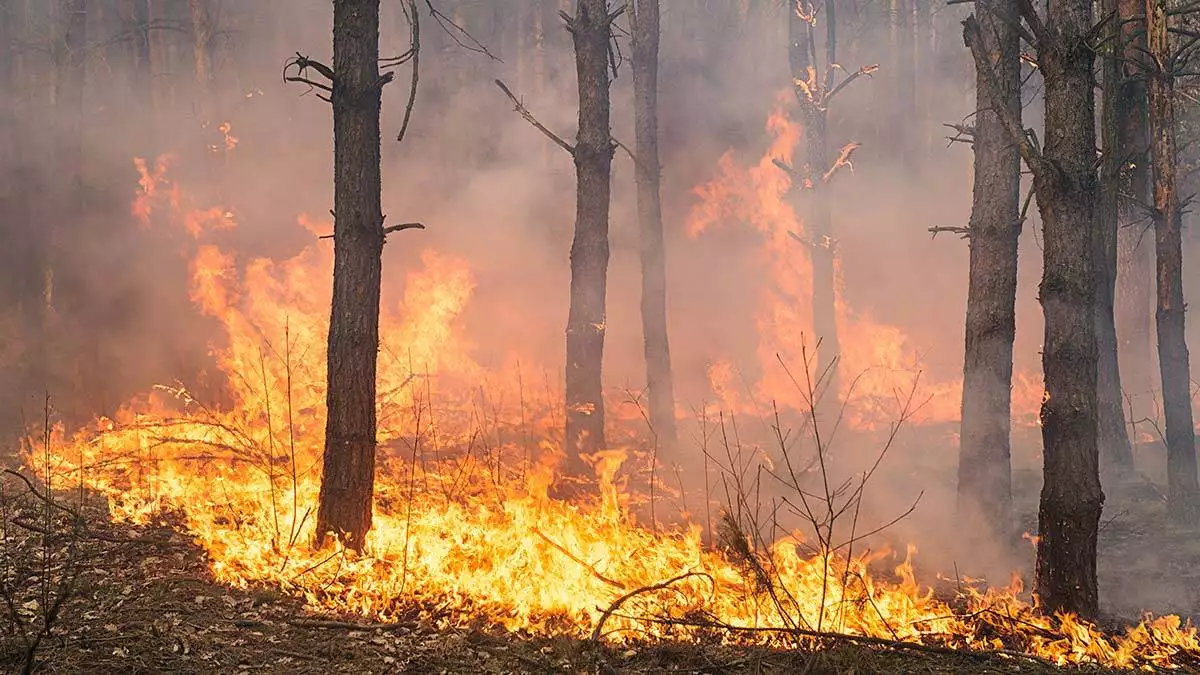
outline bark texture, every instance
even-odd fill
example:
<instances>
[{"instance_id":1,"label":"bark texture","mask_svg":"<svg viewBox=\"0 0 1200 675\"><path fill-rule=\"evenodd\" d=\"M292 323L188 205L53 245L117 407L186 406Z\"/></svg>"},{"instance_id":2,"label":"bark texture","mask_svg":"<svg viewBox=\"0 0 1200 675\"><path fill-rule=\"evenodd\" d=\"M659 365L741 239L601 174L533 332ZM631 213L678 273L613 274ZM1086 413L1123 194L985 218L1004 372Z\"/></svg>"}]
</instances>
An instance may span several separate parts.
<instances>
[{"instance_id":1,"label":"bark texture","mask_svg":"<svg viewBox=\"0 0 1200 675\"><path fill-rule=\"evenodd\" d=\"M375 404L381 280L381 257L384 240L381 206L380 129L381 88L384 82L379 73L379 0L335 0L333 40L334 199L334 278L328 344L326 437L317 525L318 546L331 533L349 547L360 550L371 525L376 443L376 411Z\"/></svg>"},{"instance_id":2,"label":"bark texture","mask_svg":"<svg viewBox=\"0 0 1200 675\"><path fill-rule=\"evenodd\" d=\"M958 483L958 510L966 531L976 533L967 544L971 551L991 540L1006 543L1012 536L1011 431L1011 392L1020 215L1020 157L992 103L986 82L977 83L977 111L974 139L974 181L970 231L970 253ZM1018 34L1010 25L994 17L998 14L1017 15L1015 0L980 0L979 19L985 46L1005 110L1017 120L1021 119L1021 90ZM978 73L977 80L988 74Z\"/></svg>"},{"instance_id":3,"label":"bark texture","mask_svg":"<svg viewBox=\"0 0 1200 675\"><path fill-rule=\"evenodd\" d=\"M1099 478L1097 399L1097 352L1095 322L1096 273L1093 253L1097 190L1092 48L1086 39L1093 26L1091 0L1051 0L1044 21L1030 2L1019 2L1022 15L1036 41L1038 67L1044 77L1045 145L1039 150L1019 121L999 107L1010 137L1034 175L1033 183L1043 226L1043 277L1038 291L1046 323L1042 351L1046 391L1041 410L1044 461L1034 590L1045 612L1068 611L1091 619L1097 612L1096 543L1104 498ZM978 70L990 70L979 23L972 16L963 25ZM988 78L991 101L1002 101L995 77Z\"/></svg>"},{"instance_id":4,"label":"bark texture","mask_svg":"<svg viewBox=\"0 0 1200 675\"><path fill-rule=\"evenodd\" d=\"M193 66L198 99L200 103L202 120L206 122L211 121L206 117L211 114L210 104L212 72L211 49L213 38L213 21L209 0L189 0L189 7L193 44Z\"/></svg>"},{"instance_id":5,"label":"bark texture","mask_svg":"<svg viewBox=\"0 0 1200 675\"><path fill-rule=\"evenodd\" d=\"M1116 478L1129 475L1133 467L1132 451L1125 423L1124 402L1121 383L1115 315L1115 298L1117 267L1117 245L1123 149L1120 142L1119 124L1120 90L1123 77L1120 57L1115 46L1120 44L1120 27L1114 20L1108 24L1109 47L1103 58L1103 105L1101 118L1103 157L1094 242L1094 259L1096 275L1096 329L1098 356L1098 437L1101 466L1106 475ZM1117 0L1105 0L1104 13L1116 12Z\"/></svg>"},{"instance_id":6,"label":"bark texture","mask_svg":"<svg viewBox=\"0 0 1200 675\"><path fill-rule=\"evenodd\" d=\"M1174 102L1174 74L1160 67L1169 61L1170 43L1166 0L1145 0L1147 45L1158 66L1151 73L1148 84L1151 147L1154 181L1156 280L1157 295L1156 322L1166 430L1168 487L1168 514L1178 522L1193 522L1200 513L1200 487L1198 483L1195 438L1191 405L1188 350L1186 343L1182 267L1181 217L1178 190L1176 132Z\"/></svg>"},{"instance_id":7,"label":"bark texture","mask_svg":"<svg viewBox=\"0 0 1200 675\"><path fill-rule=\"evenodd\" d=\"M1120 157L1122 164L1122 192L1131 197L1118 202L1118 266L1116 296L1116 323L1121 352L1120 366L1123 386L1131 397L1133 418L1138 419L1153 414L1153 392L1157 387L1154 365L1155 358L1151 327L1154 320L1154 273L1152 224L1147 223L1142 205L1152 202L1144 52L1146 45L1145 32L1138 18L1144 15L1144 0L1117 0L1118 20L1124 33L1120 44L1124 45L1120 66L1122 79L1116 102Z\"/></svg>"},{"instance_id":8,"label":"bark texture","mask_svg":"<svg viewBox=\"0 0 1200 675\"><path fill-rule=\"evenodd\" d=\"M791 2L789 17L789 62L793 79L807 84L796 87L804 130L807 170L813 178L814 190L804 193L803 199L807 204L809 214L805 222L809 230L813 272L813 325L818 343L816 372L825 374L827 378L822 384L836 396L839 390L838 371L835 361L840 350L836 318L835 243L833 236L832 207L827 188L819 178L831 168L828 135L828 111L824 98L831 82L825 80L816 71L812 56L815 46L813 26L795 2ZM834 0L827 0L822 15L826 22L827 35L826 46L827 68L836 62L836 26Z\"/></svg>"},{"instance_id":9,"label":"bark texture","mask_svg":"<svg viewBox=\"0 0 1200 675\"><path fill-rule=\"evenodd\" d=\"M566 408L566 448L570 471L577 474L583 470L581 456L604 448L604 414L602 384L602 367L606 319L606 288L609 257L609 218L613 146L610 129L610 83L608 69L610 22L606 0L578 0L576 12L570 22L576 57L579 104L578 133L573 155L577 178L576 226L570 255L571 271L570 306L566 334L566 369L565 386Z\"/></svg>"},{"instance_id":10,"label":"bark texture","mask_svg":"<svg viewBox=\"0 0 1200 675\"><path fill-rule=\"evenodd\" d=\"M638 0L633 3L633 73L635 104L636 166L637 202L641 249L642 292L641 307L650 419L658 445L674 450L677 439L676 419L668 333L666 268L661 200L661 170L658 146L658 72L660 29L660 0Z\"/></svg>"},{"instance_id":11,"label":"bark texture","mask_svg":"<svg viewBox=\"0 0 1200 675\"><path fill-rule=\"evenodd\" d=\"M1047 393L1041 409L1044 462L1043 485L1040 499L1035 591L1045 611L1068 611L1095 618L1098 608L1096 552L1099 521L1104 498L1099 479L1097 436L1097 350L1095 330L1096 273L1092 253L1097 189L1093 52L1084 38L1093 26L1091 0L1050 0L1044 43L1039 45L1038 58L1045 82L1045 137L1043 166L1036 167L1034 180L1044 232L1043 276L1039 290L1044 316L1043 367Z\"/></svg>"}]
</instances>

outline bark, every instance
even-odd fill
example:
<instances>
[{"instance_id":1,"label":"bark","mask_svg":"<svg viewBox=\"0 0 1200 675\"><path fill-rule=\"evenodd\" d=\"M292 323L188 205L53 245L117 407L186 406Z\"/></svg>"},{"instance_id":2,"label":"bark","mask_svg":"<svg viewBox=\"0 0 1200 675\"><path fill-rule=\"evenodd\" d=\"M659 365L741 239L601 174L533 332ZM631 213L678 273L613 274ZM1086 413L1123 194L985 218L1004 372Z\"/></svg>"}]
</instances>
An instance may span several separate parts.
<instances>
[{"instance_id":1,"label":"bark","mask_svg":"<svg viewBox=\"0 0 1200 675\"><path fill-rule=\"evenodd\" d=\"M610 100L608 64L610 27L606 0L580 0L570 26L576 57L579 104L578 133L573 155L578 182L575 231L570 255L571 271L570 305L566 336L566 449L571 472L578 473L583 469L581 456L604 448L604 415L602 385L602 364L606 323L605 312L607 271L609 259L609 218L613 146L610 129Z\"/></svg>"},{"instance_id":2,"label":"bark","mask_svg":"<svg viewBox=\"0 0 1200 675\"><path fill-rule=\"evenodd\" d=\"M128 43L128 58L132 97L144 120L142 144L144 148L140 154L148 158L153 156L156 135L156 118L151 67L150 18L150 0L122 0L122 13L126 20L126 28L130 33L130 39Z\"/></svg>"},{"instance_id":3,"label":"bark","mask_svg":"<svg viewBox=\"0 0 1200 675\"><path fill-rule=\"evenodd\" d=\"M661 200L661 172L658 145L658 71L660 28L659 0L639 0L633 4L633 69L635 113L637 205L641 245L642 294L641 302L650 420L658 446L674 450L677 439L675 408L668 336L666 270Z\"/></svg>"},{"instance_id":4,"label":"bark","mask_svg":"<svg viewBox=\"0 0 1200 675\"><path fill-rule=\"evenodd\" d=\"M376 443L376 410L375 405L381 281L381 257L384 239L381 203L380 115L382 80L379 71L379 0L335 0L333 37L334 201L334 278L328 344L326 438L317 525L318 546L332 533L347 546L360 551L371 525Z\"/></svg>"},{"instance_id":5,"label":"bark","mask_svg":"<svg viewBox=\"0 0 1200 675\"><path fill-rule=\"evenodd\" d=\"M828 86L816 72L812 57L814 46L813 26L793 8L789 15L789 61L793 78L805 81L812 79L815 84L815 99L797 90L804 130L807 169L814 177L815 189L802 196L808 207L806 223L810 231L813 274L813 324L818 342L816 372L824 374L826 378L822 384L836 396L839 390L838 371L836 364L839 346L836 318L835 243L833 237L832 206L827 187L817 179L831 167L827 126L828 111L823 98ZM826 66L836 63L836 22L834 14L835 0L827 0L823 13L828 33L826 44Z\"/></svg>"},{"instance_id":6,"label":"bark","mask_svg":"<svg viewBox=\"0 0 1200 675\"><path fill-rule=\"evenodd\" d=\"M1095 325L1096 272L1093 254L1097 190L1092 48L1086 39L1093 25L1091 0L1051 0L1044 23L1029 2L1019 3L1036 41L1037 61L1044 80L1045 145L1039 150L1017 120L1000 108L1010 137L1034 175L1033 184L1043 225L1043 276L1039 291L1045 322L1042 352L1046 391L1041 410L1044 461L1034 590L1044 612L1070 611L1089 619L1097 614L1096 543L1104 497L1099 478L1097 403L1098 361ZM965 22L966 35L977 69L989 69L981 29L973 17ZM989 77L990 101L1001 101L998 84Z\"/></svg>"},{"instance_id":7,"label":"bark","mask_svg":"<svg viewBox=\"0 0 1200 675\"><path fill-rule=\"evenodd\" d=\"M1157 292L1156 322L1166 430L1168 489L1168 513L1176 522L1192 523L1200 512L1200 495L1190 394L1189 358L1185 334L1185 308L1183 292L1181 224L1180 202L1177 187L1177 156L1174 100L1174 73L1162 69L1161 64L1169 62L1170 44L1166 0L1146 0L1147 44L1157 65L1148 81L1149 111L1155 216L1155 245Z\"/></svg>"},{"instance_id":8,"label":"bark","mask_svg":"<svg viewBox=\"0 0 1200 675\"><path fill-rule=\"evenodd\" d=\"M1092 26L1091 0L1050 0L1048 18L1050 36L1037 52L1045 84L1045 124L1044 165L1035 169L1034 183L1044 230L1043 276L1039 291L1045 322L1043 365L1047 394L1041 409L1044 462L1043 483L1040 501L1035 591L1045 611L1071 611L1089 619L1097 614L1096 541L1104 496L1100 485L1097 440L1097 351L1095 329L1096 273L1092 254L1096 199L1095 107L1092 70L1095 55L1084 39Z\"/></svg>"},{"instance_id":9,"label":"bark","mask_svg":"<svg viewBox=\"0 0 1200 675\"><path fill-rule=\"evenodd\" d=\"M1124 405L1119 366L1118 343L1114 311L1117 264L1117 241L1119 221L1119 193L1121 188L1122 152L1119 130L1119 113L1120 84L1123 78L1119 56L1114 48L1110 46L1103 59L1103 78L1104 90L1101 122L1103 149L1102 177L1097 208L1097 224L1094 234L1094 257L1096 277L1096 327L1098 358L1098 437L1101 465L1106 474L1115 478L1129 475L1133 467L1132 452L1125 424ZM1112 20L1108 29L1111 46L1119 44L1119 26ZM1105 0L1104 13L1116 11L1117 0Z\"/></svg>"},{"instance_id":10,"label":"bark","mask_svg":"<svg viewBox=\"0 0 1200 675\"><path fill-rule=\"evenodd\" d=\"M967 550L976 550L990 540L1007 544L1013 533L1011 475L1011 393L1020 216L1020 157L991 103L986 83L977 84L976 121L974 139L974 185L970 228L970 251L960 449L958 473L958 510L966 532L978 533L969 538ZM996 18L995 12L1016 16L1016 0L979 0L979 21L1005 110L1018 121L1021 117L1021 85L1018 34L1010 25Z\"/></svg>"},{"instance_id":11,"label":"bark","mask_svg":"<svg viewBox=\"0 0 1200 675\"><path fill-rule=\"evenodd\" d=\"M1144 0L1117 0L1118 18L1124 33L1121 42L1125 47L1121 64L1122 81L1117 97L1118 146L1123 164L1122 189L1130 198L1121 200L1118 205L1118 267L1116 295L1116 324L1122 354L1120 363L1123 386L1131 395L1133 419L1154 415L1153 398L1157 383L1153 372L1155 358L1151 327L1154 320L1154 304L1153 237L1146 232L1153 226L1146 221L1143 205L1152 203L1147 120L1146 66L1144 62L1145 33L1136 17L1143 16Z\"/></svg>"},{"instance_id":12,"label":"bark","mask_svg":"<svg viewBox=\"0 0 1200 675\"><path fill-rule=\"evenodd\" d=\"M202 122L211 123L211 93L212 71L211 48L213 41L213 25L212 14L209 0L189 0L189 6L192 34L193 68L199 112Z\"/></svg>"}]
</instances>

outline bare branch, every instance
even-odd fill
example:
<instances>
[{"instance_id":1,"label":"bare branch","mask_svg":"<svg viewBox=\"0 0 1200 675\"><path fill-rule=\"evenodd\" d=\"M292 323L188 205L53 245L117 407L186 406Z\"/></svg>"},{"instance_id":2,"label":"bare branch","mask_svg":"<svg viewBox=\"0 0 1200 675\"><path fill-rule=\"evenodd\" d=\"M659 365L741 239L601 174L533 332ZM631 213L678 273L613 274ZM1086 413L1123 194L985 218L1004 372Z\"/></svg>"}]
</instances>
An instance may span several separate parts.
<instances>
[{"instance_id":1,"label":"bare branch","mask_svg":"<svg viewBox=\"0 0 1200 675\"><path fill-rule=\"evenodd\" d=\"M981 29L976 18L972 15L963 21L964 31L964 41L969 48L974 60L980 84L985 87L992 104L991 111L995 113L1012 140L1016 144L1023 159L1035 173L1043 170L1045 163L1040 152L1033 143L1029 134L1022 126L1019 119L1015 117L1000 103L1003 98L989 57L986 52ZM1024 4L1028 0L1021 0Z\"/></svg>"},{"instance_id":2,"label":"bare branch","mask_svg":"<svg viewBox=\"0 0 1200 675\"><path fill-rule=\"evenodd\" d=\"M495 83L513 103L515 107L514 110L520 114L525 120L562 148L573 156L575 152L575 148L546 127L539 121L534 116L503 82L499 79L495 79Z\"/></svg>"},{"instance_id":3,"label":"bare branch","mask_svg":"<svg viewBox=\"0 0 1200 675\"><path fill-rule=\"evenodd\" d=\"M396 138L396 142L402 142L409 127L417 95L420 65L420 22L415 0L408 0L407 5L404 11L409 16L411 29L409 53L412 61L410 86L410 90L403 119Z\"/></svg>"},{"instance_id":4,"label":"bare branch","mask_svg":"<svg viewBox=\"0 0 1200 675\"><path fill-rule=\"evenodd\" d=\"M881 67L877 64L873 64L862 67L858 70L850 75L831 90L824 98L824 104L826 105L840 92L855 80L863 76L871 77Z\"/></svg>"}]
</instances>

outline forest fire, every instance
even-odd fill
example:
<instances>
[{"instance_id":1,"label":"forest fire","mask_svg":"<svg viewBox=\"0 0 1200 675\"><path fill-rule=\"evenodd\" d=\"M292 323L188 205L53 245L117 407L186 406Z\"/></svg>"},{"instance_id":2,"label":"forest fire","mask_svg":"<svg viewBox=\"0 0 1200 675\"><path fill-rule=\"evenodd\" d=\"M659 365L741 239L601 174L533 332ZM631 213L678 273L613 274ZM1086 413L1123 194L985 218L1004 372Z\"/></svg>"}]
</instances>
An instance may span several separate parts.
<instances>
[{"instance_id":1,"label":"forest fire","mask_svg":"<svg viewBox=\"0 0 1200 675\"><path fill-rule=\"evenodd\" d=\"M758 354L762 375L755 392L755 399L801 410L805 405L789 372L777 365L803 362L804 336L814 336L812 297L812 260L808 251L814 246L836 246L836 241L813 242L791 204L793 190L804 191L778 163L790 166L803 133L800 126L789 118L786 106L791 93L782 91L765 125L772 141L766 153L753 166L741 166L729 151L721 158L719 176L694 190L699 199L688 220L687 231L694 237L727 222L747 224L763 235L762 257L771 273L763 285L758 321L760 339ZM838 400L846 401L845 421L849 426L866 429L884 427L896 419L906 395L915 390L920 402L910 420L918 424L954 422L960 417L962 378L939 381L922 378L922 361L901 328L876 321L869 313L852 307L844 300L842 275L835 259L837 324L840 348L839 368L850 376L839 380ZM1035 424L1044 389L1039 375L1017 371L1013 381L1012 413L1015 424ZM746 411L760 416L767 412L761 405Z\"/></svg>"},{"instance_id":2,"label":"forest fire","mask_svg":"<svg viewBox=\"0 0 1200 675\"><path fill-rule=\"evenodd\" d=\"M312 608L391 620L425 617L440 624L485 623L537 633L589 634L593 629L612 641L699 636L719 627L728 640L783 645L818 640L825 630L888 642L1021 652L1058 664L1099 663L1114 666L1170 666L1178 653L1200 654L1200 635L1176 616L1151 619L1115 638L1069 615L1042 617L1024 600L1018 579L1007 588L963 589L956 599L939 598L918 583L908 558L881 574L890 552L807 554L798 533L751 551L734 521L723 521L723 547L706 545L701 526L685 524L666 531L638 522L637 507L643 501L621 471L629 453L614 449L590 458L598 476L597 498L566 502L548 497L560 456L553 405L517 390L521 383L488 375L474 359L457 320L473 293L469 265L427 249L408 278L402 305L385 311L379 401L381 456L374 523L365 554L311 547L321 459L324 398L323 356L331 260L328 247L312 246L288 261L245 260L204 240L213 230L234 226L226 209L191 209L159 160L153 173L139 160L142 178L133 211L136 217L176 223L198 240L191 264L192 298L199 311L219 321L228 341L213 353L227 381L227 405L209 406L180 387L163 387L69 438L60 433L26 460L48 486L84 485L104 495L114 518L142 524L172 513L207 551L217 580L239 587L270 584L304 597ZM794 230L767 229L777 285L794 290L805 281L787 235L801 226L777 200L787 185L766 183L769 159L749 172L761 195L745 199L764 228L774 216ZM899 329L886 329L846 311L847 343L856 360L895 358L911 366ZM782 298L764 326L805 325ZM521 410L503 410L480 401L482 396L522 400ZM771 121L787 144L795 141L778 112ZM301 217L301 225L317 236L330 226ZM729 377L728 366L715 367L714 385ZM867 380L871 395L892 383ZM795 349L798 345L773 343L763 349ZM477 383L486 377L491 391L480 394ZM787 333L777 328L767 335L778 341Z\"/></svg>"}]
</instances>

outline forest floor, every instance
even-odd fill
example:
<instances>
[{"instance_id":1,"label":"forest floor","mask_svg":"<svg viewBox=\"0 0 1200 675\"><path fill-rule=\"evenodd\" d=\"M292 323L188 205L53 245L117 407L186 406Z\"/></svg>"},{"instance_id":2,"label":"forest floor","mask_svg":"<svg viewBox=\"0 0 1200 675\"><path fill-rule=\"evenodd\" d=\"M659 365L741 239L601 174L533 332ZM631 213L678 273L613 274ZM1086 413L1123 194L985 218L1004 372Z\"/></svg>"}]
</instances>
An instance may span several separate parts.
<instances>
[{"instance_id":1,"label":"forest floor","mask_svg":"<svg viewBox=\"0 0 1200 675\"><path fill-rule=\"evenodd\" d=\"M722 673L1051 673L1059 670L1025 659L953 653L932 653L842 644L815 653L787 652L706 644L673 644L611 649L573 638L540 638L479 629L439 629L417 622L375 626L353 618L310 614L301 601L270 589L233 590L212 580L205 552L169 520L147 528L110 523L101 508L63 509L47 521L45 505L30 494L14 498L22 484L9 474L5 484L1 598L8 611L0 610L0 672L19 672L46 613L54 613L53 628L36 649L37 673L240 673L638 673L661 672ZM30 572L48 560L54 569L75 568L74 583L41 588ZM38 530L60 533L44 540ZM1110 672L1095 667L1074 672Z\"/></svg>"}]
</instances>

